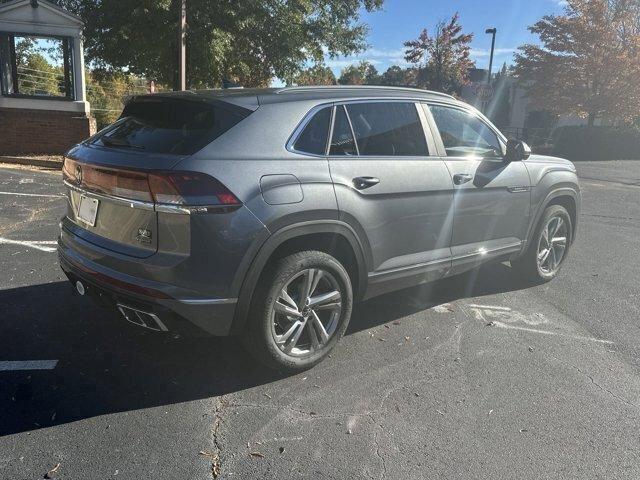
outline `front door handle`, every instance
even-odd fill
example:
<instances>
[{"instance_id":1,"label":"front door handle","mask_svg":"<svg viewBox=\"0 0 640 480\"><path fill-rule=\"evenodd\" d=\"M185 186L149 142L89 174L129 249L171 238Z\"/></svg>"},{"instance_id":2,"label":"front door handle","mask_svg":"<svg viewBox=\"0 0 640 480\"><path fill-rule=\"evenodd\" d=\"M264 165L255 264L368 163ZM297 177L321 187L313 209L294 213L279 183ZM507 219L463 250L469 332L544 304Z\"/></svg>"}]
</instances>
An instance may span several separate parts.
<instances>
[{"instance_id":1,"label":"front door handle","mask_svg":"<svg viewBox=\"0 0 640 480\"><path fill-rule=\"evenodd\" d=\"M369 188L379 183L381 181L375 177L366 176L361 177L357 177L353 179L353 183L356 189L361 190Z\"/></svg>"},{"instance_id":2,"label":"front door handle","mask_svg":"<svg viewBox=\"0 0 640 480\"><path fill-rule=\"evenodd\" d=\"M460 185L468 182L472 180L474 176L467 174L456 174L452 177L455 185Z\"/></svg>"}]
</instances>

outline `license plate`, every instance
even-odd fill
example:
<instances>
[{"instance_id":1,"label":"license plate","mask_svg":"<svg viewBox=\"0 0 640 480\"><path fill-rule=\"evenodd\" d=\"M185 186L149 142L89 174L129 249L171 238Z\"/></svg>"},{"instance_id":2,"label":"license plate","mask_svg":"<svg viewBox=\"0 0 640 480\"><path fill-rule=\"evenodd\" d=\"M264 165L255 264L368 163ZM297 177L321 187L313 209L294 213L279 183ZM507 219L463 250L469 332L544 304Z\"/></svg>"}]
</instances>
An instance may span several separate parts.
<instances>
[{"instance_id":1,"label":"license plate","mask_svg":"<svg viewBox=\"0 0 640 480\"><path fill-rule=\"evenodd\" d=\"M89 197L81 196L78 208L78 219L87 224L91 226L95 226L95 223L99 204L99 200Z\"/></svg>"}]
</instances>

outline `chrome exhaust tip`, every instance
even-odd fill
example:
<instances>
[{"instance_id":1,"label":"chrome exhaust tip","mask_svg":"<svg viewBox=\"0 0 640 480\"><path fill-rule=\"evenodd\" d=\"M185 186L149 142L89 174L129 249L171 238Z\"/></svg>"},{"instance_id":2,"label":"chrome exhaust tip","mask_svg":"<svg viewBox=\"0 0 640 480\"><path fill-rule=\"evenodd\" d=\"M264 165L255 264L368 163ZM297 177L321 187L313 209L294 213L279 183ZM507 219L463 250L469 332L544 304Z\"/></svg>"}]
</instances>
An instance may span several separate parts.
<instances>
[{"instance_id":1,"label":"chrome exhaust tip","mask_svg":"<svg viewBox=\"0 0 640 480\"><path fill-rule=\"evenodd\" d=\"M83 296L86 294L86 290L84 285L81 281L77 280L75 284L76 291L77 291L79 295Z\"/></svg>"},{"instance_id":2,"label":"chrome exhaust tip","mask_svg":"<svg viewBox=\"0 0 640 480\"><path fill-rule=\"evenodd\" d=\"M161 331L166 332L168 329L156 314L144 311L122 304L117 304L117 307L127 321L141 327L156 331Z\"/></svg>"}]
</instances>

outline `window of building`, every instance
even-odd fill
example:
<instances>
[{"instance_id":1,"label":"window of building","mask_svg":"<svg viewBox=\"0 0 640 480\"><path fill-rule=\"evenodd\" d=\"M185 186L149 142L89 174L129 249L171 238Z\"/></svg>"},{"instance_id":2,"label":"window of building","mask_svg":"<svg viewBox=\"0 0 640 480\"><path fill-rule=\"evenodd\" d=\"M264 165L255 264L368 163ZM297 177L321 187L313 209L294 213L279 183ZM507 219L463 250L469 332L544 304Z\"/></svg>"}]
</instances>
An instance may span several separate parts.
<instances>
[{"instance_id":1,"label":"window of building","mask_svg":"<svg viewBox=\"0 0 640 480\"><path fill-rule=\"evenodd\" d=\"M461 157L476 156L486 158L503 158L502 146L497 135L492 129L473 113L454 108L435 105L430 105L429 107L441 136L447 155Z\"/></svg>"},{"instance_id":2,"label":"window of building","mask_svg":"<svg viewBox=\"0 0 640 480\"><path fill-rule=\"evenodd\" d=\"M64 37L50 37L30 36L0 32L0 86L3 95L12 96L42 97L51 98L74 99L72 47L72 39Z\"/></svg>"},{"instance_id":3,"label":"window of building","mask_svg":"<svg viewBox=\"0 0 640 480\"><path fill-rule=\"evenodd\" d=\"M319 155L324 155L326 150L331 114L331 107L326 107L316 113L313 117L307 124L294 144L294 149L301 152Z\"/></svg>"},{"instance_id":4,"label":"window of building","mask_svg":"<svg viewBox=\"0 0 640 480\"><path fill-rule=\"evenodd\" d=\"M356 103L347 105L347 109L354 131L360 155L371 156L425 156L429 154L423 128L417 112L416 105L412 102L373 102L371 103Z\"/></svg>"}]
</instances>

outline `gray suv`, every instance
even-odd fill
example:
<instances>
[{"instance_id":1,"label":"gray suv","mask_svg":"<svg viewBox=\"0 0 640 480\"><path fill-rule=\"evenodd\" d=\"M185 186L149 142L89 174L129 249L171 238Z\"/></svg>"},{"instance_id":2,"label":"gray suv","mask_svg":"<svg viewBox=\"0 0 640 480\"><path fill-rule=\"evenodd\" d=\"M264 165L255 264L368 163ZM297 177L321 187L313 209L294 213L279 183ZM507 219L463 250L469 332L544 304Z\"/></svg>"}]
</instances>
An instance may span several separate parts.
<instances>
[{"instance_id":1,"label":"gray suv","mask_svg":"<svg viewBox=\"0 0 640 480\"><path fill-rule=\"evenodd\" d=\"M63 171L69 201L68 212L62 221L58 248L61 267L78 290L117 308L127 320L153 330L202 331L215 335L240 335L251 353L268 366L283 370L300 370L314 365L329 353L346 330L355 301L464 272L486 262L511 260L511 265L532 281L547 281L556 276L574 239L581 197L575 168L568 160L532 155L525 143L506 139L480 112L448 95L415 89L382 87L290 87L280 89L200 91L138 96L128 102L119 120L68 152Z\"/></svg>"}]
</instances>

